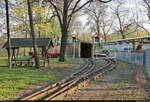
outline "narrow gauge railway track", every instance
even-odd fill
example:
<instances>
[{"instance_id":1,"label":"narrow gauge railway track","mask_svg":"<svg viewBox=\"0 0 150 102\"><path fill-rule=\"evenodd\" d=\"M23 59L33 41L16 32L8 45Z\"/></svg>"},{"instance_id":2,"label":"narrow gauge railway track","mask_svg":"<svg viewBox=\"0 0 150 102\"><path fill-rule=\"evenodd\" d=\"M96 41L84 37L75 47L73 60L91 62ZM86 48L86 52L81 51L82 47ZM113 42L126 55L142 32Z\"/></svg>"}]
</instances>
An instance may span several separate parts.
<instances>
[{"instance_id":1,"label":"narrow gauge railway track","mask_svg":"<svg viewBox=\"0 0 150 102\"><path fill-rule=\"evenodd\" d=\"M28 95L25 95L25 97L23 96L24 97L19 97L18 100L38 100L42 98L44 96L51 93L56 90L62 88L60 87L64 87L69 84L67 83L82 75L90 73L90 71L94 70L95 66L95 64L94 60L90 59L85 59L86 62L83 66L82 64L80 69L81 70L79 70L71 75L71 76L59 82L53 84L49 86L45 87L40 90L39 90L36 92L32 93Z\"/></svg>"},{"instance_id":2,"label":"narrow gauge railway track","mask_svg":"<svg viewBox=\"0 0 150 102\"><path fill-rule=\"evenodd\" d=\"M41 90L30 95L23 98L18 98L21 100L52 100L59 96L61 96L63 94L67 94L68 91L75 88L80 84L83 84L91 80L92 79L93 79L100 76L106 72L112 70L117 65L117 61L113 59L105 59L107 62L108 63L104 66L98 69L95 65L96 65L95 61L92 59L88 59L86 64L77 72L76 72L69 77L70 78L64 79L64 80L60 82L47 87Z\"/></svg>"}]
</instances>

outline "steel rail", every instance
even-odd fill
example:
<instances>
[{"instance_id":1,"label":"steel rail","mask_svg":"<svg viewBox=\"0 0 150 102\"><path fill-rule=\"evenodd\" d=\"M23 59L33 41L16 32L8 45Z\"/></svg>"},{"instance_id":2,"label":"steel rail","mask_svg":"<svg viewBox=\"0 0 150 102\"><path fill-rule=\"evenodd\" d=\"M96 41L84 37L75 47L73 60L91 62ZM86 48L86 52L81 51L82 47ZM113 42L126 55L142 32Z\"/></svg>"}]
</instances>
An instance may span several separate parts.
<instances>
[{"instance_id":1,"label":"steel rail","mask_svg":"<svg viewBox=\"0 0 150 102\"><path fill-rule=\"evenodd\" d=\"M82 66L82 68L78 71L74 73L68 78L54 84L43 89L28 96L21 98L17 98L20 100L37 100L50 93L54 92L56 90L60 89L60 87L64 87L70 83L71 82L75 80L77 76L78 78L79 76L84 74L85 72L86 74L90 72L89 69L91 70L91 71L95 68L91 67L93 63L93 60L89 59L87 61L86 59L86 64Z\"/></svg>"},{"instance_id":2,"label":"steel rail","mask_svg":"<svg viewBox=\"0 0 150 102\"><path fill-rule=\"evenodd\" d=\"M117 64L117 61L113 59L105 59L107 62L107 64L99 69L96 69L96 64L94 60L90 59L88 59L87 61L86 59L86 64L82 66L82 68L78 71L72 74L70 77L59 82L45 88L41 90L30 95L20 99L21 100L52 100L56 98L58 96L69 91L71 89L72 89L80 84L90 81L90 80L96 78L99 74L99 76L103 74L108 71L112 70Z\"/></svg>"},{"instance_id":3,"label":"steel rail","mask_svg":"<svg viewBox=\"0 0 150 102\"><path fill-rule=\"evenodd\" d=\"M44 97L43 100L54 100L52 99L60 95L61 94L65 93L66 92L72 88L79 85L80 84L85 82L86 80L87 82L90 81L92 79L98 74L102 75L103 74L107 72L108 71L112 70L117 64L117 62L112 60L111 58L109 61L108 59L108 64L99 69L87 74L82 76L83 77L80 77L77 79L69 83L68 84L67 86L62 88L58 90L57 91L57 92L50 94L49 95L49 96Z\"/></svg>"}]
</instances>

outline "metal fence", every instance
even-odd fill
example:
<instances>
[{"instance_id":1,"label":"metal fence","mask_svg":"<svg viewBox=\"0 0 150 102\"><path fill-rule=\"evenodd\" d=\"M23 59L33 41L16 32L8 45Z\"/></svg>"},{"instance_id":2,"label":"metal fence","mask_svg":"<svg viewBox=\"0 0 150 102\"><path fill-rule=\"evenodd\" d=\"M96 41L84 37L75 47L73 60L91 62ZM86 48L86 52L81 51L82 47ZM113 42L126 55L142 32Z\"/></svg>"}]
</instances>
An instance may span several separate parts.
<instances>
[{"instance_id":1,"label":"metal fence","mask_svg":"<svg viewBox=\"0 0 150 102\"><path fill-rule=\"evenodd\" d=\"M150 48L148 49L146 49L145 52L114 52L112 55L112 57L114 57L118 59L132 64L145 66L145 67L147 70L148 75L150 78Z\"/></svg>"},{"instance_id":2,"label":"metal fence","mask_svg":"<svg viewBox=\"0 0 150 102\"><path fill-rule=\"evenodd\" d=\"M150 49L146 49L145 52L145 66L147 70L149 77L150 75Z\"/></svg>"},{"instance_id":3,"label":"metal fence","mask_svg":"<svg viewBox=\"0 0 150 102\"><path fill-rule=\"evenodd\" d=\"M118 59L132 64L140 65L144 65L144 53L136 52L114 52L113 56Z\"/></svg>"},{"instance_id":4,"label":"metal fence","mask_svg":"<svg viewBox=\"0 0 150 102\"><path fill-rule=\"evenodd\" d=\"M79 51L80 45L81 44L77 43L74 45L73 43L69 43L67 44L66 53L66 57L69 58L73 58L73 57L75 53L75 58L79 58L80 57L79 53L81 53ZM75 52L74 53L74 51L75 51Z\"/></svg>"}]
</instances>

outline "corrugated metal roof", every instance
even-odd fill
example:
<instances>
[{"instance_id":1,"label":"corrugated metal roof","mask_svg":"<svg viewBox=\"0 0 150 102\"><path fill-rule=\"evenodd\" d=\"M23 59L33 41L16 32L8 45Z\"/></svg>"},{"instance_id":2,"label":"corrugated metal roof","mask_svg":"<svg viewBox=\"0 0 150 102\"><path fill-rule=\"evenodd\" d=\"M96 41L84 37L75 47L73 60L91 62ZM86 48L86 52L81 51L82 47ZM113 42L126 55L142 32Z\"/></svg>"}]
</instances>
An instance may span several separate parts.
<instances>
[{"instance_id":1,"label":"corrugated metal roof","mask_svg":"<svg viewBox=\"0 0 150 102\"><path fill-rule=\"evenodd\" d=\"M22 47L33 47L33 45L32 38L11 38L11 48ZM36 46L38 47L49 46L53 46L53 44L51 38L38 38L34 39L36 40ZM3 48L7 48L8 47L8 43L6 42L3 46Z\"/></svg>"}]
</instances>

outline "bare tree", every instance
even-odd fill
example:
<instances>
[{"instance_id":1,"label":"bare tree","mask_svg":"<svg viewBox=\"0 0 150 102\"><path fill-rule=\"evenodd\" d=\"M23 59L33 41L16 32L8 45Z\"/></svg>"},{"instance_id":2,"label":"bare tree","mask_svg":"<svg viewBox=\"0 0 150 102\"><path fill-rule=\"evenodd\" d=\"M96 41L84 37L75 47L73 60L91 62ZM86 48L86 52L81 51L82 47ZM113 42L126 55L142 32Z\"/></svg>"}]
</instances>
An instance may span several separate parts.
<instances>
[{"instance_id":1,"label":"bare tree","mask_svg":"<svg viewBox=\"0 0 150 102\"><path fill-rule=\"evenodd\" d=\"M11 48L11 45L10 36L9 23L9 13L8 0L5 0L6 8L6 13L7 27L7 36L8 48L7 47L8 54L9 68L13 67L12 66L11 61L11 50L10 52Z\"/></svg>"},{"instance_id":2,"label":"bare tree","mask_svg":"<svg viewBox=\"0 0 150 102\"><path fill-rule=\"evenodd\" d=\"M60 56L59 60L61 61L65 61L65 57L66 47L68 36L68 29L70 25L70 23L74 14L76 13L84 7L92 2L94 0L48 0L51 5L53 6L55 13L54 15L57 16L60 24L62 36L61 39L61 45ZM104 0L97 0L103 3L106 3L111 1L113 0L102 1Z\"/></svg>"},{"instance_id":3,"label":"bare tree","mask_svg":"<svg viewBox=\"0 0 150 102\"><path fill-rule=\"evenodd\" d=\"M105 7L106 9L105 5L104 5L101 3L97 1L94 2L90 4L92 5L89 6L85 9L86 13L89 17L87 18L89 18L87 22L87 25L91 24L93 30L94 29L95 29L95 33L96 31L99 35L100 33L100 28L102 21L101 19L103 14L104 14L105 10L104 12Z\"/></svg>"},{"instance_id":4,"label":"bare tree","mask_svg":"<svg viewBox=\"0 0 150 102\"><path fill-rule=\"evenodd\" d=\"M27 0L28 10L29 17L30 23L30 28L31 32L30 32L32 37L33 45L34 54L35 60L35 67L38 68L39 68L39 59L37 53L36 42L35 38L34 29L32 17L32 10L30 4L30 0Z\"/></svg>"},{"instance_id":5,"label":"bare tree","mask_svg":"<svg viewBox=\"0 0 150 102\"><path fill-rule=\"evenodd\" d=\"M99 34L103 34L104 36L105 43L107 40L107 36L112 26L113 22L112 17L110 17L107 11L108 7L108 5L95 1L96 2L94 2L90 5L91 6L85 9L87 14L88 14L89 18L87 24L88 25L92 24L91 25L90 28L94 30L95 34L97 32Z\"/></svg>"},{"instance_id":6,"label":"bare tree","mask_svg":"<svg viewBox=\"0 0 150 102\"><path fill-rule=\"evenodd\" d=\"M130 20L128 18L128 9L122 8L125 2L125 1L118 0L117 2L116 0L116 4L114 8L110 8L112 9L112 12L117 19L118 21L118 25L113 28L118 32L120 32L120 33L122 37L122 39L125 39L126 37L125 33L127 30L131 25Z\"/></svg>"},{"instance_id":7,"label":"bare tree","mask_svg":"<svg viewBox=\"0 0 150 102\"><path fill-rule=\"evenodd\" d=\"M150 20L150 1L148 0L143 0L146 5L146 7L148 11L147 16L148 14L148 16Z\"/></svg>"},{"instance_id":8,"label":"bare tree","mask_svg":"<svg viewBox=\"0 0 150 102\"><path fill-rule=\"evenodd\" d=\"M140 28L144 30L149 36L150 34L147 28L145 28L143 24L148 22L146 21L147 22L142 21L144 20L138 21L135 19L133 19L135 25L136 24L137 25L137 29Z\"/></svg>"},{"instance_id":9,"label":"bare tree","mask_svg":"<svg viewBox=\"0 0 150 102\"><path fill-rule=\"evenodd\" d=\"M107 40L107 36L110 31L113 24L113 17L109 19L108 20L104 18L104 15L102 15L102 20L101 18L102 21L101 26L100 26L104 35L104 37L105 43Z\"/></svg>"},{"instance_id":10,"label":"bare tree","mask_svg":"<svg viewBox=\"0 0 150 102\"><path fill-rule=\"evenodd\" d=\"M148 29L144 26L144 24L148 24L148 20L146 20L144 17L141 18L141 19L139 19L139 14L138 13L140 13L140 16L142 14L142 10L141 9L138 9L138 11L135 14L133 14L133 20L135 24L137 25L137 30L139 28L143 29L147 34L150 35L150 33L149 32ZM146 7L147 10L147 15L150 18L150 14L149 13L150 13L150 1L149 0L143 0L144 1L144 5L143 6ZM141 4L141 3L140 3ZM137 6L137 5L136 6ZM145 5L146 5L146 6ZM144 16L144 15L143 16Z\"/></svg>"}]
</instances>

